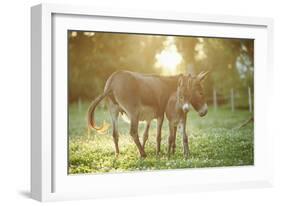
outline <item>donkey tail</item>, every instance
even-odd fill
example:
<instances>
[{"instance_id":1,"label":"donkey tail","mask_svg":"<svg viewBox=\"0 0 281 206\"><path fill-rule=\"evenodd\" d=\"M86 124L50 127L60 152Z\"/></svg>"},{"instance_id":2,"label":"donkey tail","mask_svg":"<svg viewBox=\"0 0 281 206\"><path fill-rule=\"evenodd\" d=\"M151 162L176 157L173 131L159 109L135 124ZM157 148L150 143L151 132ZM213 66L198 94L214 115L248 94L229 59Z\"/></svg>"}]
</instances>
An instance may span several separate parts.
<instances>
[{"instance_id":1,"label":"donkey tail","mask_svg":"<svg viewBox=\"0 0 281 206\"><path fill-rule=\"evenodd\" d=\"M111 90L107 90L102 94L100 95L93 101L92 102L88 109L87 116L87 120L88 128L97 130L98 131L102 133L103 132L108 129L105 128L109 126L104 122L102 126L98 126L95 124L94 115L95 110L98 104L107 96L111 93Z\"/></svg>"}]
</instances>

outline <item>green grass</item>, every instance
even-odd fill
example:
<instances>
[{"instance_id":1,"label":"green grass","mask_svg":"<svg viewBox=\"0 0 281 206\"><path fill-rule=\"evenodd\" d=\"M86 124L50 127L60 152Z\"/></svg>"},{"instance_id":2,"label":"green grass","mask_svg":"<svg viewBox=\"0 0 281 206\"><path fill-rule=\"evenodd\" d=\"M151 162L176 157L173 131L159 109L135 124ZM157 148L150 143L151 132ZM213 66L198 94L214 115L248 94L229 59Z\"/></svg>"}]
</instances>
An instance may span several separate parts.
<instances>
[{"instance_id":1,"label":"green grass","mask_svg":"<svg viewBox=\"0 0 281 206\"><path fill-rule=\"evenodd\" d=\"M69 174L86 173L117 172L128 171L151 170L170 169L211 167L254 165L254 146L253 123L250 123L246 126L240 129L234 129L252 116L247 110L240 110L232 112L227 108L220 108L215 112L211 107L206 117L200 118L195 111L191 111L188 116L187 128L189 137L189 144L190 152L188 160L184 158L182 148L182 138L179 133L177 137L177 146L175 154L168 159L167 156L167 141L168 133L167 120L165 120L162 130L161 155L156 156L156 121L154 121L151 128L149 138L145 150L147 154L147 159L140 159L138 151L135 144L129 134L129 124L125 123L120 117L119 122L119 129L120 133L119 142L120 154L116 158L113 140L111 133L111 126L106 134L97 134L94 130L88 138L85 115L89 103L82 103L79 110L77 104L71 104L69 110ZM110 123L109 111L99 108L96 112L96 120L99 125L105 120ZM144 124L141 124L139 131L141 143Z\"/></svg>"}]
</instances>

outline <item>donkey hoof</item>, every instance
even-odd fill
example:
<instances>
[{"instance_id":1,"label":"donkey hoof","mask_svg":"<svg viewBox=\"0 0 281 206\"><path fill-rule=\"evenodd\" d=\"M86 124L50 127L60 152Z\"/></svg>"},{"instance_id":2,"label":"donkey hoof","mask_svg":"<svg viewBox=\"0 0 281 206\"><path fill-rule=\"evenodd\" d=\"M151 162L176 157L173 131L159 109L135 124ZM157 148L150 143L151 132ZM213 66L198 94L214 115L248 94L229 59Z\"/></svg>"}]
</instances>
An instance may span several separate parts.
<instances>
[{"instance_id":1,"label":"donkey hoof","mask_svg":"<svg viewBox=\"0 0 281 206\"><path fill-rule=\"evenodd\" d=\"M140 158L146 158L147 157L146 153L142 153L140 156L142 157Z\"/></svg>"}]
</instances>

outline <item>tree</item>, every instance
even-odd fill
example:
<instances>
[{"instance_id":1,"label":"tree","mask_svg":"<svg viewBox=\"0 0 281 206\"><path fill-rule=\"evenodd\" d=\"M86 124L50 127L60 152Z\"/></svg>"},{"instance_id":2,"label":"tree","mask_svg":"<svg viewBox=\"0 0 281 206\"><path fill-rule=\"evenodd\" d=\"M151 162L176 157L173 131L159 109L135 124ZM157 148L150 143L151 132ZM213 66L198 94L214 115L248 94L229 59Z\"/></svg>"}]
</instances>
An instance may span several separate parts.
<instances>
[{"instance_id":1,"label":"tree","mask_svg":"<svg viewBox=\"0 0 281 206\"><path fill-rule=\"evenodd\" d=\"M69 58L69 100L73 101L79 98L88 99L92 99L102 92L105 83L107 79L114 71L123 70L127 70L136 71L144 73L150 73L154 68L155 56L163 47L163 42L166 38L162 36L128 34L99 32L86 32L70 31L68 36L69 42L68 52Z\"/></svg>"}]
</instances>

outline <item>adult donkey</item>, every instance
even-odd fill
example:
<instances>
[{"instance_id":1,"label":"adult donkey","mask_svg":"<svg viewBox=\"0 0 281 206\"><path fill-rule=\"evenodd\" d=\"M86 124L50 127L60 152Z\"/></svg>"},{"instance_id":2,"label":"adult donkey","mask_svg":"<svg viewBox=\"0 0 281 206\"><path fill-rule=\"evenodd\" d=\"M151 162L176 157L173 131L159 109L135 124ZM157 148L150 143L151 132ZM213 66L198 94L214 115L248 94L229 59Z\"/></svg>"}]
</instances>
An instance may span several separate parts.
<instances>
[{"instance_id":1,"label":"adult donkey","mask_svg":"<svg viewBox=\"0 0 281 206\"><path fill-rule=\"evenodd\" d=\"M116 71L108 79L105 86L103 94L99 95L91 104L88 110L88 127L98 130L103 130L103 126L97 127L94 120L94 113L95 109L101 100L108 96L109 102L109 107L113 128L113 137L115 145L116 155L119 155L118 136L119 138L118 127L118 119L119 113L126 114L130 121L130 133L139 151L141 157L147 157L144 148L139 141L138 128L139 121L147 121L147 128L145 132L148 132L149 126L152 119L157 119L157 155L160 151L161 135L161 130L164 118L164 114L167 102L171 94L176 91L180 75L172 76L163 76L143 74L135 72L125 71ZM207 112L207 105L205 102L201 92L202 88L200 82L206 75L206 73L200 73L197 77L197 81L194 85L192 93L197 99L196 104L191 103L198 112L200 116L204 116Z\"/></svg>"}]
</instances>

